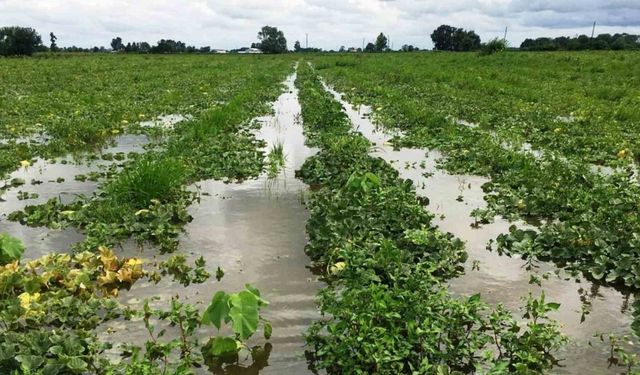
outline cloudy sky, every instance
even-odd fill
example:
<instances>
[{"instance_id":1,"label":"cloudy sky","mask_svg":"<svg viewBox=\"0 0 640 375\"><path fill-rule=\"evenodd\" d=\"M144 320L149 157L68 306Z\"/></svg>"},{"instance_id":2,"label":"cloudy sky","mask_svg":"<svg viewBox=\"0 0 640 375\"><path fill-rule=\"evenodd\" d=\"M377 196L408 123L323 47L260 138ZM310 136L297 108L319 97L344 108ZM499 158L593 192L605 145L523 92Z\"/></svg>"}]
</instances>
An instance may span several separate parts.
<instances>
[{"instance_id":1,"label":"cloudy sky","mask_svg":"<svg viewBox=\"0 0 640 375\"><path fill-rule=\"evenodd\" d=\"M526 37L590 34L593 21L597 21L596 33L621 32L640 34L640 0L392 0L0 0L0 26L9 25L31 26L37 29L48 42L48 32L53 32L59 37L59 46L108 46L112 37L119 36L125 41L147 41L153 43L162 38L178 39L197 46L209 45L215 48L232 48L246 46L255 41L258 30L264 25L276 26L283 30L291 48L296 39L304 46L305 34L309 33L309 46L335 50L341 46L362 46L362 40L372 41L379 32L387 33L396 49L403 44L411 44L424 48L432 48L429 36L433 29L443 23L474 30L485 40L502 35L507 26L509 44L516 46Z\"/></svg>"}]
</instances>

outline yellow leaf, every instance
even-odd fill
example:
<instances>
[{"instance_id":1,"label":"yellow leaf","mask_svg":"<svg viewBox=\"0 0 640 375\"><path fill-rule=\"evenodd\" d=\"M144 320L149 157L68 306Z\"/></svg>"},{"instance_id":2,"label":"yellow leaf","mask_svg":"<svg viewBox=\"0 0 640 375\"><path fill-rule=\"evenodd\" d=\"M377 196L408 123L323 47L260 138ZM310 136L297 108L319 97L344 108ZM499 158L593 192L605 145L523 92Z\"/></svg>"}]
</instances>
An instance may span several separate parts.
<instances>
[{"instance_id":1,"label":"yellow leaf","mask_svg":"<svg viewBox=\"0 0 640 375\"><path fill-rule=\"evenodd\" d=\"M346 268L346 263L344 262L337 262L337 263L330 267L330 273L332 274L336 274L340 272Z\"/></svg>"},{"instance_id":2,"label":"yellow leaf","mask_svg":"<svg viewBox=\"0 0 640 375\"><path fill-rule=\"evenodd\" d=\"M142 209L138 211L135 214L135 216L138 216L147 214L151 211L147 209Z\"/></svg>"}]
</instances>

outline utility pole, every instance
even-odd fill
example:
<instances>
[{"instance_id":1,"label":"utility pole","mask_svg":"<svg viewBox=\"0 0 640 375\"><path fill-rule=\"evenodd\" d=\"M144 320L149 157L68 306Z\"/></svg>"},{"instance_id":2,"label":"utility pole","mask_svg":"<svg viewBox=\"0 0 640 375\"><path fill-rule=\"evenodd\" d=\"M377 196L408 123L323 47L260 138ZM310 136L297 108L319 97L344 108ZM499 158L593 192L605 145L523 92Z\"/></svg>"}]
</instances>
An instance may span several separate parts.
<instances>
[{"instance_id":1,"label":"utility pole","mask_svg":"<svg viewBox=\"0 0 640 375\"><path fill-rule=\"evenodd\" d=\"M306 47L304 48L308 49L309 48L308 43L308 32L306 35Z\"/></svg>"},{"instance_id":2,"label":"utility pole","mask_svg":"<svg viewBox=\"0 0 640 375\"><path fill-rule=\"evenodd\" d=\"M507 34L508 28L508 26L506 26L505 29L503 41L506 43Z\"/></svg>"},{"instance_id":3,"label":"utility pole","mask_svg":"<svg viewBox=\"0 0 640 375\"><path fill-rule=\"evenodd\" d=\"M591 39L595 38L594 37L595 29L596 25L596 21L594 21L592 30Z\"/></svg>"},{"instance_id":4,"label":"utility pole","mask_svg":"<svg viewBox=\"0 0 640 375\"><path fill-rule=\"evenodd\" d=\"M365 47L365 38L363 38L362 41L362 51L364 51Z\"/></svg>"}]
</instances>

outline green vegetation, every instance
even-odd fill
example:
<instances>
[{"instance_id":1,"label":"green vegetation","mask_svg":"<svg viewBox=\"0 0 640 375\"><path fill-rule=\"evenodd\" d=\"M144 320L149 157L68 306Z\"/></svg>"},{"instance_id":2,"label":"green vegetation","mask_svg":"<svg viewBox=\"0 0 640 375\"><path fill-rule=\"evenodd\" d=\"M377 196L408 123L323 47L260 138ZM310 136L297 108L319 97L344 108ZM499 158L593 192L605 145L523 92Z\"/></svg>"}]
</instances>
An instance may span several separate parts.
<instances>
[{"instance_id":1,"label":"green vegetation","mask_svg":"<svg viewBox=\"0 0 640 375\"><path fill-rule=\"evenodd\" d=\"M558 304L530 297L524 309L526 324L522 325L507 311L500 306L492 312L477 295L464 299L453 298L446 289L446 280L459 275L466 256L461 241L439 231L431 222L432 218L416 195L412 183L399 179L396 171L382 160L369 156L369 142L361 135L352 131L350 123L333 97L323 89L314 71L302 63L296 84L299 89L305 133L309 144L320 148L320 152L306 161L299 174L305 182L320 189L312 192L308 203L311 214L307 227L309 242L306 251L325 273L328 286L319 295L319 304L324 317L310 328L308 335L315 366L332 374L368 374L479 372L496 373L509 372L528 373L545 371L553 366L552 352L561 346L564 340L555 322L547 319L547 313L558 308Z\"/></svg>"},{"instance_id":2,"label":"green vegetation","mask_svg":"<svg viewBox=\"0 0 640 375\"><path fill-rule=\"evenodd\" d=\"M254 95L264 99L277 86L277 82L268 82L259 77L272 68L277 79L282 67L287 65L286 61L277 61L265 56L225 56L213 59L206 56L190 56L85 55L51 58L43 57L23 60L5 59L0 62L0 138L0 176L19 168L21 160L29 161L37 157L51 158L73 152L92 151L119 135L130 132L148 132L157 130L139 129L138 122L152 120L162 114L193 115L202 128L209 127L201 118L215 114L215 107L222 107L235 97L236 103L228 103L236 114L246 110L241 102L249 87L264 87L266 91Z\"/></svg>"},{"instance_id":3,"label":"green vegetation","mask_svg":"<svg viewBox=\"0 0 640 375\"><path fill-rule=\"evenodd\" d=\"M640 289L639 220L640 185L634 170L640 156L639 119L635 103L639 96L636 71L639 56L630 53L564 54L501 54L482 58L466 55L399 55L384 59L378 56L365 56L351 59L351 65L328 57L316 59L316 64L330 80L356 102L366 102L376 108L375 118L386 126L405 131L405 136L395 140L398 145L438 149L444 152L442 167L453 172L491 176L491 181L484 186L489 207L475 213L480 222L487 222L496 214L512 219L543 220L537 232L514 228L496 239L499 251L552 260L563 266L585 272L591 278ZM593 164L617 167L610 175L593 171ZM461 126L459 120L477 123L477 127Z\"/></svg>"},{"instance_id":4,"label":"green vegetation","mask_svg":"<svg viewBox=\"0 0 640 375\"><path fill-rule=\"evenodd\" d=\"M613 35L606 33L597 35L595 38L591 38L586 35L582 35L575 37L558 37L554 38L542 37L534 39L527 38L521 43L520 48L526 51L545 51L568 50L636 50L640 48L640 36L626 33L617 33Z\"/></svg>"},{"instance_id":5,"label":"green vegetation","mask_svg":"<svg viewBox=\"0 0 640 375\"><path fill-rule=\"evenodd\" d=\"M30 56L42 46L42 39L35 29L15 26L9 27L0 27L0 56L8 56L23 55Z\"/></svg>"},{"instance_id":6,"label":"green vegetation","mask_svg":"<svg viewBox=\"0 0 640 375\"><path fill-rule=\"evenodd\" d=\"M140 243L149 243L161 252L176 251L181 227L191 220L186 208L199 197L187 186L203 179L225 179L234 182L258 176L264 168L263 143L255 138L252 118L269 113L269 105L283 89L280 83L292 67L286 59L246 57L235 69L233 59L213 62L188 58L182 61L202 68L201 77L212 84L213 103L202 86L195 91L205 96L199 105L187 104L187 96L172 96L165 104L151 104L145 120L181 103L195 117L167 130L153 148L140 155L130 155L123 168L105 176L96 193L65 204L59 198L12 213L9 218L32 226L47 226L56 229L73 226L85 233L85 239L75 246L74 254L52 254L34 261L20 262L24 248L20 242L3 233L0 237L0 295L3 325L0 327L0 373L87 373L193 374L193 367L210 366L212 369L224 369L225 358L238 354L240 348L261 357L255 348L247 348L246 341L258 329L258 321L262 323L266 339L272 334L270 324L257 314L267 304L251 285L238 294L216 293L223 296L224 304L214 298L213 306L202 316L197 306L182 301L178 295L172 299L169 310L151 308L147 303L142 310L125 307L112 298L144 276L155 282L168 275L184 285L204 282L210 277L202 257L189 267L184 256L179 254L144 271L140 258L119 259L110 248L132 238ZM120 131L147 131L136 127L133 121L116 120L119 126L105 135L99 127L108 126L114 119L112 111L138 111L140 106L120 100L128 95L102 96L101 108L94 101L76 101L71 108L78 108L75 112L88 114L93 109L96 120L85 131L91 142L80 140L82 147L97 147ZM98 336L98 328L106 322L137 317L149 331L149 340L142 346L119 343L115 347ZM73 129L79 118L57 122L55 119L42 126L51 133L64 123L70 128L51 137L46 144L24 147L32 155L54 156L72 148L77 129ZM230 322L234 336L215 336L201 345L200 325L212 323L221 329L220 320ZM8 111L3 118L24 120L24 114L36 103L39 92L29 94L35 99ZM109 71L86 90L109 91L120 87L118 82L111 83ZM67 69L68 59L28 60L22 69L39 60L44 66L54 61ZM113 346L126 360L113 363L104 353ZM78 57L90 63L115 62L107 57ZM186 92L193 88L189 85L200 74L196 69L182 87ZM177 327L181 335L163 338L168 326ZM145 59L125 57L119 62L149 64ZM223 79L213 68L230 64ZM29 133L29 127L16 127L15 133L26 137ZM21 144L9 141L5 150L8 154ZM52 144L64 144L68 138L72 145L53 148ZM16 180L6 188L24 185ZM55 102L62 109L71 103ZM95 75L95 70L85 70L86 75ZM30 162L16 163L28 168ZM142 119L143 116L117 114ZM158 58L154 61L162 63L166 58ZM219 268L216 277L223 278ZM37 111L29 116L37 118Z\"/></svg>"},{"instance_id":7,"label":"green vegetation","mask_svg":"<svg viewBox=\"0 0 640 375\"><path fill-rule=\"evenodd\" d=\"M284 152L284 145L282 142L278 142L273 145L267 156L267 174L269 178L275 178L280 172L284 167L286 162L286 156Z\"/></svg>"},{"instance_id":8,"label":"green vegetation","mask_svg":"<svg viewBox=\"0 0 640 375\"><path fill-rule=\"evenodd\" d=\"M158 247L161 252L176 251L181 227L192 220L185 209L198 197L185 189L187 185L201 180L216 179L241 180L258 176L264 168L264 154L258 150L263 146L252 133L253 124L250 119L269 111L268 103L275 100L281 89L279 85L291 65L286 61L264 58L261 68L252 73L253 80L229 92L224 105L215 105L210 109L199 114L197 118L182 123L166 135L157 150L150 151L130 161L122 171L103 182L101 190L92 197L81 198L69 204L63 204L56 198L42 205L28 206L22 211L12 213L9 218L33 226L46 226L56 229L73 226L84 231L86 235L85 241L76 245L77 249L90 250L100 246L114 246L132 237L142 244L146 242Z\"/></svg>"},{"instance_id":9,"label":"green vegetation","mask_svg":"<svg viewBox=\"0 0 640 375\"><path fill-rule=\"evenodd\" d=\"M560 305L529 293L519 313L485 303L480 295L452 295L448 283L463 274L467 255L463 241L437 227L426 197L417 196L413 181L403 179L392 165L373 155L373 145L353 127L340 103L321 84L324 78L351 102L372 105L374 121L398 134L391 142L396 146L442 151L439 167L452 173L482 175L491 179L483 186L487 207L472 212L478 227L498 217L535 223L535 230L515 224L487 245L500 253L547 261L600 283L640 293L640 110L639 56L628 52L504 54L505 42L497 39L484 45L480 53L308 55L296 65L302 123L307 146L319 149L295 174L311 188L299 195L308 209L306 252L325 284L316 297L321 316L305 331L311 367L329 374L362 374L547 373L558 364L557 355L567 341L553 315ZM261 123L252 119L269 114L295 61L287 56L148 56L126 55L44 55L31 59L0 59L0 146L0 172L5 178L0 193L20 201L40 198L26 188L44 183L29 176L30 168L47 163L68 164L59 156L73 155L78 163L101 162L105 168L70 174L69 183L96 182L97 190L72 198L43 199L7 215L8 219L29 226L76 230L84 237L65 254L55 252L35 259L13 233L0 233L0 374L192 374L205 367L214 373L234 373L245 358L254 360L250 371L267 367L271 345L258 343L257 332L268 341L274 330L262 312L269 304L252 284L233 294L211 287L202 297L182 294L163 301L152 295L140 306L123 305L116 299L138 282L160 283L166 277L181 288L223 279L226 273L204 254L180 252L183 229L192 219L188 208L201 200L198 182L212 180L239 184L262 175L274 180L287 165L288 142L276 141L269 147L255 136ZM632 373L640 367L637 354L628 350L629 337L607 333L612 363ZM153 139L140 153L98 152L124 134L141 134ZM143 343L113 342L102 330L123 320L147 334ZM478 49L472 32L452 28L440 30L457 46L442 49ZM116 252L131 242L163 255L151 262ZM179 123L163 128L140 124L168 114L190 115ZM283 44L277 29L265 31L261 42ZM632 330L640 332L640 303L635 299ZM388 41L382 33L370 49L386 50ZM51 184L64 193L65 177L52 177ZM532 282L541 283L545 276L531 275Z\"/></svg>"}]
</instances>

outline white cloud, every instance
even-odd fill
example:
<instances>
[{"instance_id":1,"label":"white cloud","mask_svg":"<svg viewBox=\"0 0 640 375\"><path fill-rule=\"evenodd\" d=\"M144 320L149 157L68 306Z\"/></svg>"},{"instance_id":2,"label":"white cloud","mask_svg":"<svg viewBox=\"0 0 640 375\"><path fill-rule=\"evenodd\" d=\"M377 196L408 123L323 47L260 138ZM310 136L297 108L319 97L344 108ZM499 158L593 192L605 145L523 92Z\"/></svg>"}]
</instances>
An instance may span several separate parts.
<instances>
[{"instance_id":1,"label":"white cloud","mask_svg":"<svg viewBox=\"0 0 640 375\"><path fill-rule=\"evenodd\" d=\"M309 33L310 45L327 49L336 49L340 46L361 46L363 37L367 41L373 40L380 31L389 34L394 45L413 44L424 48L431 47L429 35L433 29L443 23L474 30L485 40L502 34L505 26L509 27L509 39L512 45L518 45L525 37L570 35L589 33L593 20L599 22L597 32L626 32L640 34L640 0L454 0L444 1L422 0L83 0L0 0L0 25L18 25L34 27L44 36L53 31L59 38L59 46L77 46L109 45L111 38L119 35L125 41L147 41L153 43L162 38L178 39L197 46L208 45L218 48L231 48L249 45L256 40L256 34L263 25L277 26L284 31L291 47L296 39L304 44L305 34Z\"/></svg>"}]
</instances>

